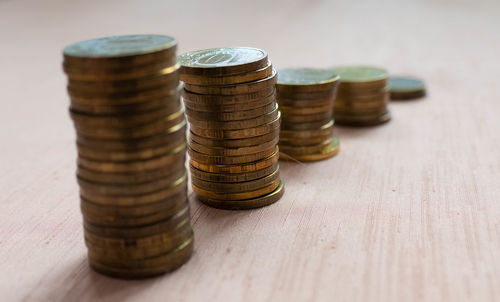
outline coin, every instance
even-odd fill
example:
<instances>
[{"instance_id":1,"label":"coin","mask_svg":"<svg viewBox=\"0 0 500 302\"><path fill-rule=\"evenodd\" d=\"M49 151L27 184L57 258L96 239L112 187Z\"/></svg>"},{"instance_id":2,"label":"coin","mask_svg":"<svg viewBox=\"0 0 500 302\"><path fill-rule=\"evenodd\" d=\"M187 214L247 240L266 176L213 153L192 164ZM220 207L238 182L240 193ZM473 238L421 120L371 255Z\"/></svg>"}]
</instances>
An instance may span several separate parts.
<instances>
[{"instance_id":1,"label":"coin","mask_svg":"<svg viewBox=\"0 0 500 302\"><path fill-rule=\"evenodd\" d=\"M368 66L340 66L333 69L340 77L341 87L349 87L353 86L360 87L379 87L380 85L384 86L388 78L388 74L386 70L381 68Z\"/></svg>"},{"instance_id":2,"label":"coin","mask_svg":"<svg viewBox=\"0 0 500 302\"><path fill-rule=\"evenodd\" d=\"M270 146L268 148L255 153L236 156L222 156L208 155L201 153L197 152L190 148L188 148L188 153L192 160L202 164L221 165L231 165L242 164L250 162L254 162L268 157L276 152L277 148L276 144Z\"/></svg>"},{"instance_id":3,"label":"coin","mask_svg":"<svg viewBox=\"0 0 500 302\"><path fill-rule=\"evenodd\" d=\"M209 106L236 105L251 103L274 94L275 88L274 86L269 86L257 91L249 93L244 94L226 95L209 95L192 93L186 90L183 90L182 95L184 101L190 103L198 105Z\"/></svg>"},{"instance_id":4,"label":"coin","mask_svg":"<svg viewBox=\"0 0 500 302\"><path fill-rule=\"evenodd\" d=\"M265 134L258 136L251 137L239 139L215 139L207 138L199 136L192 132L189 133L189 138L194 141L207 147L216 147L235 148L239 148L253 146L258 145L271 140L279 135L280 131L279 127L272 130Z\"/></svg>"},{"instance_id":5,"label":"coin","mask_svg":"<svg viewBox=\"0 0 500 302\"><path fill-rule=\"evenodd\" d=\"M194 85L186 83L184 84L184 88L188 91L195 93L201 94L216 95L228 95L247 94L256 92L260 90L268 89L276 84L277 78L275 69L272 74L272 75L266 78L256 81L244 83L228 85L208 86Z\"/></svg>"},{"instance_id":6,"label":"coin","mask_svg":"<svg viewBox=\"0 0 500 302\"><path fill-rule=\"evenodd\" d=\"M229 156L227 157L236 156L242 156L251 154L255 154L275 147L280 137L276 136L271 140L258 145L251 146L238 148L216 147L208 147L203 145L196 142L191 139L189 141L189 146L192 150L200 153L209 155L214 156Z\"/></svg>"},{"instance_id":7,"label":"coin","mask_svg":"<svg viewBox=\"0 0 500 302\"><path fill-rule=\"evenodd\" d=\"M391 118L391 114L389 110L387 112L375 118L373 116L363 117L351 117L353 116L346 117L340 116L336 117L336 122L339 124L349 126L373 126L381 124L388 122Z\"/></svg>"},{"instance_id":8,"label":"coin","mask_svg":"<svg viewBox=\"0 0 500 302\"><path fill-rule=\"evenodd\" d=\"M272 65L269 60L267 65L260 69L244 73L230 75L216 76L211 76L209 77L205 76L187 75L185 74L181 77L183 81L190 84L199 85L228 85L249 82L256 81L261 79L266 78L272 75L273 69Z\"/></svg>"},{"instance_id":9,"label":"coin","mask_svg":"<svg viewBox=\"0 0 500 302\"><path fill-rule=\"evenodd\" d=\"M331 69L305 68L289 68L287 69L280 69L278 72L278 81L276 86L278 91L297 92L308 92L329 91L338 85L339 76Z\"/></svg>"},{"instance_id":10,"label":"coin","mask_svg":"<svg viewBox=\"0 0 500 302\"><path fill-rule=\"evenodd\" d=\"M282 122L281 124L281 128L286 131L287 130L317 130L327 124L331 122L333 126L334 121L330 118L327 119L318 121L319 122L301 123L292 123Z\"/></svg>"},{"instance_id":11,"label":"coin","mask_svg":"<svg viewBox=\"0 0 500 302\"><path fill-rule=\"evenodd\" d=\"M312 154L320 152L332 143L333 139L331 137L321 142L316 144L308 145L296 146L298 145L292 146L282 145L280 148L280 152L285 154L292 155L305 155Z\"/></svg>"},{"instance_id":12,"label":"coin","mask_svg":"<svg viewBox=\"0 0 500 302\"><path fill-rule=\"evenodd\" d=\"M316 114L302 115L295 115L289 114L287 115L283 114L282 119L284 123L307 123L320 122L332 118L333 110L333 108L328 109L330 110L320 113Z\"/></svg>"},{"instance_id":13,"label":"coin","mask_svg":"<svg viewBox=\"0 0 500 302\"><path fill-rule=\"evenodd\" d=\"M267 113L260 114L254 118L245 119L241 120L225 121L221 121L210 119L200 120L188 115L187 118L191 125L192 126L201 128L212 129L236 130L255 127L270 123L278 118L279 113L277 103L272 103L268 105L274 105L274 110ZM258 109L262 111L262 108Z\"/></svg>"},{"instance_id":14,"label":"coin","mask_svg":"<svg viewBox=\"0 0 500 302\"><path fill-rule=\"evenodd\" d=\"M278 162L276 162L269 166L262 169L251 172L235 174L216 173L206 172L198 169L191 165L190 164L191 177L206 181L215 182L229 183L242 182L249 181L264 177L270 174L279 168Z\"/></svg>"},{"instance_id":15,"label":"coin","mask_svg":"<svg viewBox=\"0 0 500 302\"><path fill-rule=\"evenodd\" d=\"M186 108L186 113L189 122L191 118L198 120L203 120L220 121L218 122L227 121L232 121L247 120L252 119L271 112L277 108L277 103L273 102L262 107L254 109L248 110L243 110L232 112L204 112L196 111Z\"/></svg>"},{"instance_id":16,"label":"coin","mask_svg":"<svg viewBox=\"0 0 500 302\"><path fill-rule=\"evenodd\" d=\"M243 200L223 200L219 199L209 198L199 195L196 196L199 200L207 205L217 208L235 210L241 210L257 208L269 205L276 202L283 196L284 192L284 184L281 180L278 187L273 191L265 195L259 197Z\"/></svg>"},{"instance_id":17,"label":"coin","mask_svg":"<svg viewBox=\"0 0 500 302\"><path fill-rule=\"evenodd\" d=\"M266 186L270 183L278 179L279 181L279 169L276 169L269 174L261 178L248 181L240 182L232 182L228 183L216 182L212 182L199 179L195 177L192 177L192 184L196 185L199 188L205 190L217 192L234 193L239 193L256 190Z\"/></svg>"},{"instance_id":18,"label":"coin","mask_svg":"<svg viewBox=\"0 0 500 302\"><path fill-rule=\"evenodd\" d=\"M72 93L70 96L72 107L77 106L82 106L82 108L90 108L87 106L101 106L134 105L140 106L145 103L158 99L165 98L169 100L177 101L180 93L181 85L178 85L175 89L160 87L148 90L127 92L123 93L123 92L101 96L97 95L91 96L82 95L77 93ZM89 110L79 110L86 112ZM79 108L72 108L76 110Z\"/></svg>"},{"instance_id":19,"label":"coin","mask_svg":"<svg viewBox=\"0 0 500 302\"><path fill-rule=\"evenodd\" d=\"M224 200L237 200L250 199L262 196L270 193L276 189L279 185L281 179L278 179L271 182L265 186L256 190L243 192L233 193L221 191L222 192L215 192L207 190L200 188L193 183L191 184L194 192L198 195L208 198Z\"/></svg>"},{"instance_id":20,"label":"coin","mask_svg":"<svg viewBox=\"0 0 500 302\"><path fill-rule=\"evenodd\" d=\"M323 160L335 156L339 151L339 143L338 139L334 137L332 142L325 148L319 152L313 154L297 155L290 155L284 153L280 154L280 159L286 160L306 162L317 161Z\"/></svg>"},{"instance_id":21,"label":"coin","mask_svg":"<svg viewBox=\"0 0 500 302\"><path fill-rule=\"evenodd\" d=\"M333 103L329 102L328 103L315 106L303 107L295 108L297 107L289 106L279 106L280 110L284 116L291 115L309 115L320 114L326 112L327 112L332 109L332 104Z\"/></svg>"},{"instance_id":22,"label":"coin","mask_svg":"<svg viewBox=\"0 0 500 302\"><path fill-rule=\"evenodd\" d=\"M419 79L412 77L394 76L390 76L389 81L390 95L392 100L406 100L420 98L426 95L425 85L423 81Z\"/></svg>"},{"instance_id":23,"label":"coin","mask_svg":"<svg viewBox=\"0 0 500 302\"><path fill-rule=\"evenodd\" d=\"M207 105L203 103L192 102L188 99L184 97L184 103L187 109L191 109L196 111L209 112L233 112L241 110L245 111L258 108L263 107L271 103L275 103L276 101L274 91L271 95L258 99L249 102L233 104L213 104Z\"/></svg>"},{"instance_id":24,"label":"coin","mask_svg":"<svg viewBox=\"0 0 500 302\"><path fill-rule=\"evenodd\" d=\"M232 48L217 48L194 51L183 54L178 57L179 62L182 67L182 80L189 83L189 75L215 76L237 74L249 72L260 69L266 66L268 61L268 57L266 52L257 48L243 47L236 47Z\"/></svg>"}]
</instances>

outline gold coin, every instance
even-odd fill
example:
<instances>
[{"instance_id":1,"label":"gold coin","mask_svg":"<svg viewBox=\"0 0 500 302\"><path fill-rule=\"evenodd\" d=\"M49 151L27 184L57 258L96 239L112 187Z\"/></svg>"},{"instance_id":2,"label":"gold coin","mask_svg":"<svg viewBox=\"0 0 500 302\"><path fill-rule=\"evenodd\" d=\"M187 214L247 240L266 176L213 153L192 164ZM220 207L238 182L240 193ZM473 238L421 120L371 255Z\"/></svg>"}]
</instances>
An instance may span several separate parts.
<instances>
[{"instance_id":1,"label":"gold coin","mask_svg":"<svg viewBox=\"0 0 500 302\"><path fill-rule=\"evenodd\" d=\"M280 69L278 72L278 81L276 87L278 92L285 91L292 93L295 92L311 92L326 91L334 89L339 84L339 76L331 69L305 68L290 68L286 69Z\"/></svg>"},{"instance_id":2,"label":"gold coin","mask_svg":"<svg viewBox=\"0 0 500 302\"><path fill-rule=\"evenodd\" d=\"M268 113L261 114L257 117L243 120L225 121L224 122L211 120L200 120L192 117L188 115L187 118L191 126L202 128L211 129L218 129L235 130L255 127L267 124L273 121L278 117L279 113L277 104L274 102L269 105L274 105L274 110Z\"/></svg>"},{"instance_id":3,"label":"gold coin","mask_svg":"<svg viewBox=\"0 0 500 302\"><path fill-rule=\"evenodd\" d=\"M182 95L184 101L190 103L194 105L201 105L207 107L213 106L232 105L239 105L251 103L274 94L275 90L274 86L270 86L260 90L251 93L231 95L209 95L192 93L186 90L183 90Z\"/></svg>"},{"instance_id":4,"label":"gold coin","mask_svg":"<svg viewBox=\"0 0 500 302\"><path fill-rule=\"evenodd\" d=\"M283 123L308 123L319 122L328 119L332 119L333 109L332 107L331 109L325 112L316 114L306 115L298 115L286 114L288 115L283 114L282 117Z\"/></svg>"},{"instance_id":5,"label":"gold coin","mask_svg":"<svg viewBox=\"0 0 500 302\"><path fill-rule=\"evenodd\" d=\"M340 76L340 87L362 87L371 88L375 87L384 86L387 84L388 76L388 72L384 69L375 67L367 66L340 66L334 68L335 72Z\"/></svg>"},{"instance_id":6,"label":"gold coin","mask_svg":"<svg viewBox=\"0 0 500 302\"><path fill-rule=\"evenodd\" d=\"M331 122L332 122L332 118L327 119L316 122L300 123L290 123L282 122L281 125L281 129L284 130L300 130L298 131L307 130L316 130Z\"/></svg>"},{"instance_id":7,"label":"gold coin","mask_svg":"<svg viewBox=\"0 0 500 302\"><path fill-rule=\"evenodd\" d=\"M333 106L335 98L333 96L326 99L306 99L302 100L292 101L289 99L280 99L279 98L278 103L280 107L287 107L299 109L300 108L318 107L323 106Z\"/></svg>"},{"instance_id":8,"label":"gold coin","mask_svg":"<svg viewBox=\"0 0 500 302\"><path fill-rule=\"evenodd\" d=\"M203 121L203 120L216 121L222 122L225 121L235 121L252 119L271 112L277 108L277 104L274 102L271 103L259 108L248 110L243 111L243 110L232 112L204 112L196 111L186 108L186 115L190 118Z\"/></svg>"},{"instance_id":9,"label":"gold coin","mask_svg":"<svg viewBox=\"0 0 500 302\"><path fill-rule=\"evenodd\" d=\"M185 169L180 169L171 174L162 178L145 183L129 184L117 184L101 183L81 178L77 178L81 190L90 191L96 194L112 196L119 196L136 195L145 194L157 191L165 187L167 187L181 177L186 173Z\"/></svg>"},{"instance_id":10,"label":"gold coin","mask_svg":"<svg viewBox=\"0 0 500 302\"><path fill-rule=\"evenodd\" d=\"M125 278L140 278L156 276L176 269L188 261L191 256L193 248L193 236L191 239L186 241L186 242L174 250L156 257L154 258L147 258L143 260L137 260L133 262L127 260L127 264L113 263L105 263L96 259L89 257L90 266L95 270L100 273L114 277Z\"/></svg>"},{"instance_id":11,"label":"gold coin","mask_svg":"<svg viewBox=\"0 0 500 302\"><path fill-rule=\"evenodd\" d=\"M197 75L185 74L181 75L181 80L186 83L197 85L228 85L255 81L266 78L272 75L273 69L272 65L269 60L267 65L260 69L244 73L239 74L216 76L211 76Z\"/></svg>"},{"instance_id":12,"label":"gold coin","mask_svg":"<svg viewBox=\"0 0 500 302\"><path fill-rule=\"evenodd\" d=\"M207 198L225 200L240 200L256 198L270 193L276 189L279 186L280 180L279 178L273 181L265 186L261 188L251 191L235 193L223 192L215 192L203 189L198 187L194 184L191 184L194 192L198 195Z\"/></svg>"},{"instance_id":13,"label":"gold coin","mask_svg":"<svg viewBox=\"0 0 500 302\"><path fill-rule=\"evenodd\" d=\"M318 128L314 130L281 130L280 135L280 137L297 138L308 138L322 136L331 134L334 125L334 121L330 118L329 122Z\"/></svg>"},{"instance_id":14,"label":"gold coin","mask_svg":"<svg viewBox=\"0 0 500 302\"><path fill-rule=\"evenodd\" d=\"M277 151L270 156L264 159L255 162L236 165L228 165L210 164L206 164L200 163L192 159L190 161L191 165L196 168L203 171L207 172L216 173L225 173L234 174L254 172L268 167L274 164L278 161L279 157L279 152Z\"/></svg>"},{"instance_id":15,"label":"gold coin","mask_svg":"<svg viewBox=\"0 0 500 302\"><path fill-rule=\"evenodd\" d=\"M372 102L366 102L344 101L336 101L334 109L334 111L356 111L360 110L361 111L368 111L377 110L381 108L385 108L387 105L387 99L383 99L381 100L376 100Z\"/></svg>"},{"instance_id":16,"label":"gold coin","mask_svg":"<svg viewBox=\"0 0 500 302\"><path fill-rule=\"evenodd\" d=\"M245 103L229 104L212 104L208 105L198 102L192 102L188 99L184 98L184 103L186 108L197 111L206 112L227 112L244 111L258 108L263 107L271 103L277 102L276 101L274 92L271 95Z\"/></svg>"},{"instance_id":17,"label":"gold coin","mask_svg":"<svg viewBox=\"0 0 500 302\"><path fill-rule=\"evenodd\" d=\"M339 116L338 119L336 118L337 123L341 125L352 126L373 126L385 123L389 121L390 121L391 117L390 111L388 111L384 114L380 115L377 117L370 116L366 117L358 117L360 116L354 117L350 116L350 117Z\"/></svg>"},{"instance_id":18,"label":"gold coin","mask_svg":"<svg viewBox=\"0 0 500 302\"><path fill-rule=\"evenodd\" d=\"M203 190L215 192L234 193L241 193L250 191L254 191L269 185L271 183L279 179L279 168L272 172L272 173L261 178L249 181L243 182L224 183L218 182L211 182L198 179L194 177L191 178L192 184Z\"/></svg>"},{"instance_id":19,"label":"gold coin","mask_svg":"<svg viewBox=\"0 0 500 302\"><path fill-rule=\"evenodd\" d=\"M184 119L182 122L158 134L147 137L132 139L111 140L90 138L81 136L77 136L77 144L98 150L108 150L128 152L134 152L142 149L163 146L178 141L178 137L185 137L186 127L186 122Z\"/></svg>"},{"instance_id":20,"label":"gold coin","mask_svg":"<svg viewBox=\"0 0 500 302\"><path fill-rule=\"evenodd\" d=\"M197 152L190 148L188 148L188 153L191 159L201 164L222 165L230 165L243 164L258 161L266 158L270 156L276 152L277 148L276 143L271 146L261 151L251 154L247 154L239 156L216 156L208 155L201 153Z\"/></svg>"},{"instance_id":21,"label":"gold coin","mask_svg":"<svg viewBox=\"0 0 500 302\"><path fill-rule=\"evenodd\" d=\"M113 206L98 204L92 202L81 198L80 206L82 211L93 215L94 216L100 216L104 219L114 219L114 217L144 217L160 213L171 213L177 209L182 204L187 204L187 192L183 191L164 200L155 203L136 206Z\"/></svg>"},{"instance_id":22,"label":"gold coin","mask_svg":"<svg viewBox=\"0 0 500 302\"><path fill-rule=\"evenodd\" d=\"M212 156L225 156L229 157L236 156L243 156L251 154L256 154L263 151L271 149L277 145L279 139L278 135L271 140L267 142L257 145L245 147L237 148L215 147L208 147L203 145L196 142L191 139L189 141L189 148L196 152Z\"/></svg>"},{"instance_id":23,"label":"gold coin","mask_svg":"<svg viewBox=\"0 0 500 302\"><path fill-rule=\"evenodd\" d=\"M321 136L314 136L307 138L295 138L291 137L280 136L279 145L281 151L281 147L308 146L320 144L326 140L328 140L333 135L333 131L331 131L331 132Z\"/></svg>"},{"instance_id":24,"label":"gold coin","mask_svg":"<svg viewBox=\"0 0 500 302\"><path fill-rule=\"evenodd\" d=\"M337 94L337 99L355 99L359 101L369 101L373 99L377 99L382 98L389 94L389 86L383 86L375 89L364 89L360 88L346 89L339 90Z\"/></svg>"},{"instance_id":25,"label":"gold coin","mask_svg":"<svg viewBox=\"0 0 500 302\"><path fill-rule=\"evenodd\" d=\"M206 76L214 76L240 74L260 69L266 66L268 62L268 57L266 52L257 48L243 47L236 47L232 48L218 48L199 50L186 53L179 56L178 59L182 67L181 73L185 76L191 75Z\"/></svg>"},{"instance_id":26,"label":"gold coin","mask_svg":"<svg viewBox=\"0 0 500 302\"><path fill-rule=\"evenodd\" d=\"M342 117L346 117L350 116L355 117L365 118L369 119L371 117L376 118L383 114L387 113L387 106L382 105L384 106L378 106L380 107L374 109L360 108L355 109L353 108L343 109L335 108L335 116Z\"/></svg>"},{"instance_id":27,"label":"gold coin","mask_svg":"<svg viewBox=\"0 0 500 302\"><path fill-rule=\"evenodd\" d=\"M183 86L180 83L175 89L160 87L148 90L123 93L110 94L102 96L87 96L74 94L70 95L71 103L75 110L88 112L89 105L93 107L104 106L116 106L135 105L140 106L144 103L150 102L154 100L162 99L175 101L179 99L179 96ZM88 110L78 110L80 107Z\"/></svg>"},{"instance_id":28,"label":"gold coin","mask_svg":"<svg viewBox=\"0 0 500 302\"><path fill-rule=\"evenodd\" d=\"M177 112L153 121L147 124L140 125L136 127L124 128L111 128L97 127L93 128L89 127L83 127L76 123L74 124L77 134L84 137L90 138L110 140L120 140L135 139L147 137L162 133L184 123L185 121L184 112L183 108Z\"/></svg>"},{"instance_id":29,"label":"gold coin","mask_svg":"<svg viewBox=\"0 0 500 302\"><path fill-rule=\"evenodd\" d=\"M154 257L167 252L175 248L193 236L193 231L189 224L185 224L182 228L168 234L168 239L163 244L140 249L136 248L114 249L101 247L92 245L92 243L88 242L87 243L88 250L90 257L99 259L102 261L111 262L122 261L126 259L130 259L135 260Z\"/></svg>"},{"instance_id":30,"label":"gold coin","mask_svg":"<svg viewBox=\"0 0 500 302\"><path fill-rule=\"evenodd\" d=\"M242 129L233 130L219 129L209 129L193 126L190 127L191 132L199 136L207 138L220 139L240 139L252 137L261 136L266 134L276 129L279 129L280 125L281 118L281 114L279 113L277 118L273 121L267 124L255 127Z\"/></svg>"},{"instance_id":31,"label":"gold coin","mask_svg":"<svg viewBox=\"0 0 500 302\"><path fill-rule=\"evenodd\" d=\"M284 192L284 184L281 180L279 186L275 190L268 194L259 197L243 200L224 200L209 198L204 197L200 195L197 195L197 198L202 202L209 206L222 209L233 210L240 210L257 208L269 205L278 201L283 196Z\"/></svg>"},{"instance_id":32,"label":"gold coin","mask_svg":"<svg viewBox=\"0 0 500 302\"><path fill-rule=\"evenodd\" d=\"M284 145L280 146L280 150L281 154L285 154L293 156L296 155L305 155L314 154L322 151L323 150L332 143L333 139L332 137L331 137L317 144L312 145L296 146L292 146Z\"/></svg>"},{"instance_id":33,"label":"gold coin","mask_svg":"<svg viewBox=\"0 0 500 302\"><path fill-rule=\"evenodd\" d=\"M280 106L279 108L284 117L288 116L289 115L309 115L320 114L326 112L327 112L333 108L333 104L329 102L329 103L324 104L316 106L302 107Z\"/></svg>"},{"instance_id":34,"label":"gold coin","mask_svg":"<svg viewBox=\"0 0 500 302\"><path fill-rule=\"evenodd\" d=\"M186 150L186 144L182 144L166 154L159 157L153 158L148 160L125 162L97 161L79 157L78 160L78 165L90 170L106 173L132 173L158 169L165 166L173 164L177 160L184 158Z\"/></svg>"},{"instance_id":35,"label":"gold coin","mask_svg":"<svg viewBox=\"0 0 500 302\"><path fill-rule=\"evenodd\" d=\"M280 154L280 159L285 160L294 161L307 162L318 161L326 159L335 156L339 151L339 143L338 139L334 137L334 138L330 145L329 145L325 148L319 152L314 154L300 155L293 155L283 154L285 153Z\"/></svg>"},{"instance_id":36,"label":"gold coin","mask_svg":"<svg viewBox=\"0 0 500 302\"><path fill-rule=\"evenodd\" d=\"M184 89L191 92L200 94L217 95L228 95L247 94L256 92L260 90L267 90L275 85L277 80L276 73L274 69L272 75L266 78L252 82L236 84L229 85L209 86L194 85L186 83L184 83Z\"/></svg>"},{"instance_id":37,"label":"gold coin","mask_svg":"<svg viewBox=\"0 0 500 302\"><path fill-rule=\"evenodd\" d=\"M231 183L240 182L244 182L253 180L264 177L270 174L279 168L278 162L262 169L251 172L235 174L215 173L206 172L198 169L191 165L190 164L191 177L206 181L212 182Z\"/></svg>"},{"instance_id":38,"label":"gold coin","mask_svg":"<svg viewBox=\"0 0 500 302\"><path fill-rule=\"evenodd\" d=\"M215 139L207 138L199 136L194 133L190 131L189 134L189 138L199 144L209 147L235 148L240 148L258 145L271 140L278 136L280 132L280 128L275 128L269 132L260 136L257 136L239 139Z\"/></svg>"},{"instance_id":39,"label":"gold coin","mask_svg":"<svg viewBox=\"0 0 500 302\"><path fill-rule=\"evenodd\" d=\"M159 35L129 35L125 36L115 36L83 41L72 44L64 48L63 52L65 64L70 64L76 66L81 66L91 68L112 68L122 66L133 66L145 64L156 61L160 61L175 55L177 43L175 39L171 37Z\"/></svg>"}]
</instances>

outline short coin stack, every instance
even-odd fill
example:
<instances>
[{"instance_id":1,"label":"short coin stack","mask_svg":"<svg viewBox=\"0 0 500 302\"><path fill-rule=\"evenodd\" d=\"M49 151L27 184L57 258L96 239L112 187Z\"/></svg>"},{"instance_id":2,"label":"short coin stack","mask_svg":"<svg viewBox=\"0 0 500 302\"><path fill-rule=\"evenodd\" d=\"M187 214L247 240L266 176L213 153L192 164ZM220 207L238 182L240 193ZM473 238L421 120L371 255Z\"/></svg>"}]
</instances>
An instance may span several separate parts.
<instances>
[{"instance_id":1,"label":"short coin stack","mask_svg":"<svg viewBox=\"0 0 500 302\"><path fill-rule=\"evenodd\" d=\"M192 186L199 200L213 207L228 209L248 209L264 206L275 202L280 199L284 192L284 186L280 178L278 161L279 155L278 146L280 117L275 98L276 72L268 59L266 52L255 48L238 47L236 48L219 48L196 51L184 54L179 57L181 68L181 78L184 83L183 98L190 127L188 152L190 156L190 165Z\"/></svg>"},{"instance_id":2,"label":"short coin stack","mask_svg":"<svg viewBox=\"0 0 500 302\"><path fill-rule=\"evenodd\" d=\"M389 121L391 117L390 112L387 107L389 99L388 74L384 69L366 66L347 66L335 68L340 77L340 83L336 101L334 107L334 118L338 125L361 126L368 126L380 124Z\"/></svg>"},{"instance_id":3,"label":"short coin stack","mask_svg":"<svg viewBox=\"0 0 500 302\"><path fill-rule=\"evenodd\" d=\"M190 258L193 245L193 232L190 224L189 207L187 200L187 173L184 165L186 153L186 124L183 107L180 101L179 66L176 62L176 42L172 37L153 35L136 35L104 38L79 42L65 48L63 68L68 76L68 90L71 101L70 113L77 133L78 165L77 176L80 187L81 205L84 221L84 231L90 264L95 270L108 275L126 278L146 277L163 273L177 268Z\"/></svg>"},{"instance_id":4,"label":"short coin stack","mask_svg":"<svg viewBox=\"0 0 500 302\"><path fill-rule=\"evenodd\" d=\"M339 150L339 141L333 134L334 121L332 117L334 102L339 81L339 77L333 70L308 68L294 68L290 69L283 69L278 71L277 96L280 110L282 114L282 121L279 145L282 159L289 159L301 161L313 161L322 160L336 155Z\"/></svg>"}]
</instances>

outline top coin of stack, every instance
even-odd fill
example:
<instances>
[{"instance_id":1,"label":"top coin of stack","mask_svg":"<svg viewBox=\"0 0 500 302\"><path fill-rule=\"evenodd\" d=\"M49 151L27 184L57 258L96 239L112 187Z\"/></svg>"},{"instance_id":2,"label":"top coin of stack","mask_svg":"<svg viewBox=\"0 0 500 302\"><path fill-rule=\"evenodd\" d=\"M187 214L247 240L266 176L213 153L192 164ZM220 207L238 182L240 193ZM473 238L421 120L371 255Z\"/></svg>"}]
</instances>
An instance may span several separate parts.
<instances>
[{"instance_id":1,"label":"top coin of stack","mask_svg":"<svg viewBox=\"0 0 500 302\"><path fill-rule=\"evenodd\" d=\"M63 68L68 77L68 90L71 101L70 112L77 134L78 164L77 176L80 187L81 207L84 220L84 231L90 264L95 270L108 275L127 278L144 277L160 274L178 267L188 260L192 252L193 232L191 228L187 198L187 173L184 165L186 149L184 109L180 101L179 70L175 54L176 42L172 37L153 35L135 35L104 38L75 43L65 48Z\"/></svg>"},{"instance_id":2,"label":"top coin of stack","mask_svg":"<svg viewBox=\"0 0 500 302\"><path fill-rule=\"evenodd\" d=\"M282 121L279 145L282 159L292 159L300 161L313 161L325 159L336 155L339 150L339 140L333 136L333 128L334 122L332 118L333 108L337 88L339 81L339 77L332 69L296 68L278 70L278 82L276 86L278 103L282 116Z\"/></svg>"},{"instance_id":3,"label":"top coin of stack","mask_svg":"<svg viewBox=\"0 0 500 302\"><path fill-rule=\"evenodd\" d=\"M227 209L248 209L268 205L280 199L284 191L284 186L280 178L278 160L279 154L277 145L279 137L280 116L275 99L276 72L273 68L265 51L259 49L243 47L220 48L195 51L181 55L179 59L181 66L181 79L184 83L183 98L190 127L189 142L190 165L192 186L199 200L210 206Z\"/></svg>"},{"instance_id":4,"label":"top coin of stack","mask_svg":"<svg viewBox=\"0 0 500 302\"><path fill-rule=\"evenodd\" d=\"M387 107L389 99L389 90L387 85L388 79L388 74L384 69L366 66L346 66L334 68L340 78L340 83L337 96L334 107L334 117L337 124L355 126L367 126L380 124L389 121L391 117L390 113Z\"/></svg>"}]
</instances>

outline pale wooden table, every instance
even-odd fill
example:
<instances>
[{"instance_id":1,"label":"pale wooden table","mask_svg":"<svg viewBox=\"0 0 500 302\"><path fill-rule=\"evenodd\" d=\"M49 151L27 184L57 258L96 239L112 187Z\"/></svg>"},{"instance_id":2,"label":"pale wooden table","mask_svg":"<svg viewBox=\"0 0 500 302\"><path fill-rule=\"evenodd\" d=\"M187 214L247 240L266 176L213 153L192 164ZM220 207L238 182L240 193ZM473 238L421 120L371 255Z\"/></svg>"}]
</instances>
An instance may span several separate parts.
<instances>
[{"instance_id":1,"label":"pale wooden table","mask_svg":"<svg viewBox=\"0 0 500 302\"><path fill-rule=\"evenodd\" d=\"M198 1L50 1L0 0L0 165L0 301L73 301L77 300L140 301L314 301L500 301L500 12L499 1L367 1L363 4L320 1ZM387 67L391 72L419 75L427 81L430 97L420 101L392 104L393 120L385 126L364 129L336 128L342 147L341 154L330 160L306 165L282 163L282 174L286 184L286 195L278 204L252 211L233 212L207 208L191 198L192 220L197 239L193 259L174 273L148 280L125 281L108 278L91 271L87 265L75 176L74 131L67 113L68 101L61 66L61 49L66 44L88 38L129 33L162 33L177 37L180 52L209 47L243 45L266 49L276 67L303 66L325 67L337 64L368 63Z\"/></svg>"}]
</instances>

